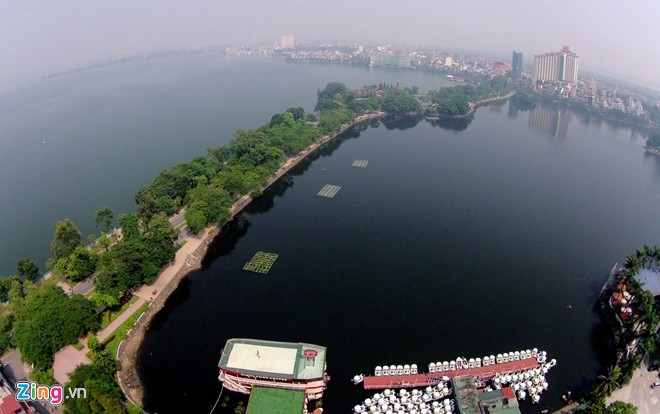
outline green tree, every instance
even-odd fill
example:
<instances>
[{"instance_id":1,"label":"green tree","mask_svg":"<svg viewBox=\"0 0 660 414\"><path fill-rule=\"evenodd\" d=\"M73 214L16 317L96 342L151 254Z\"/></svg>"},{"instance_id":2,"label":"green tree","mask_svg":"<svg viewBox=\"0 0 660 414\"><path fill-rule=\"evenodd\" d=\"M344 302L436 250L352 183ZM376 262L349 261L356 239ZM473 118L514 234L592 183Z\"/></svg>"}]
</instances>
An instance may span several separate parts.
<instances>
[{"instance_id":1,"label":"green tree","mask_svg":"<svg viewBox=\"0 0 660 414\"><path fill-rule=\"evenodd\" d=\"M595 400L596 401L591 401L586 408L579 411L580 413L585 414L607 414L607 410L605 404L604 398L600 397Z\"/></svg>"},{"instance_id":2,"label":"green tree","mask_svg":"<svg viewBox=\"0 0 660 414\"><path fill-rule=\"evenodd\" d=\"M53 373L52 369L43 370L41 369L34 369L30 374L30 379L40 384L54 385L58 382L53 379Z\"/></svg>"},{"instance_id":3,"label":"green tree","mask_svg":"<svg viewBox=\"0 0 660 414\"><path fill-rule=\"evenodd\" d=\"M597 377L597 383L594 389L596 395L604 397L610 396L612 392L619 387L620 383L619 380L622 373L621 369L618 365L614 365L607 369L606 373L602 374Z\"/></svg>"},{"instance_id":4,"label":"green tree","mask_svg":"<svg viewBox=\"0 0 660 414\"><path fill-rule=\"evenodd\" d=\"M111 209L107 207L103 207L95 212L95 221L97 229L101 223L103 231L108 232L112 223L114 217L114 213Z\"/></svg>"},{"instance_id":5,"label":"green tree","mask_svg":"<svg viewBox=\"0 0 660 414\"><path fill-rule=\"evenodd\" d=\"M143 283L148 283L154 279L161 267L154 259L141 236L136 236L122 241L111 249L103 254L100 260L96 277L94 282L98 292L109 295L120 296L126 295L132 288Z\"/></svg>"},{"instance_id":6,"label":"green tree","mask_svg":"<svg viewBox=\"0 0 660 414\"><path fill-rule=\"evenodd\" d=\"M284 120L284 118L283 114L281 114L277 113L277 114L272 115L270 122L270 127L282 124Z\"/></svg>"},{"instance_id":7,"label":"green tree","mask_svg":"<svg viewBox=\"0 0 660 414\"><path fill-rule=\"evenodd\" d=\"M151 258L158 266L162 266L174 260L176 249L175 244L178 238L179 230L173 228L168 219L163 212L153 216L147 227L144 237L144 241L149 252Z\"/></svg>"},{"instance_id":8,"label":"green tree","mask_svg":"<svg viewBox=\"0 0 660 414\"><path fill-rule=\"evenodd\" d=\"M63 275L73 282L78 282L93 274L96 269L97 259L96 254L91 253L79 245L71 254L68 258L66 268Z\"/></svg>"},{"instance_id":9,"label":"green tree","mask_svg":"<svg viewBox=\"0 0 660 414\"><path fill-rule=\"evenodd\" d=\"M98 337L95 335L91 335L87 340L87 347L88 347L90 351L95 352L101 351L103 349L103 345L99 342Z\"/></svg>"},{"instance_id":10,"label":"green tree","mask_svg":"<svg viewBox=\"0 0 660 414\"><path fill-rule=\"evenodd\" d=\"M93 352L91 358L94 364L101 370L108 375L113 376L117 372L118 368L118 364L114 357L110 354L108 350L100 349Z\"/></svg>"},{"instance_id":11,"label":"green tree","mask_svg":"<svg viewBox=\"0 0 660 414\"><path fill-rule=\"evenodd\" d=\"M207 226L208 221L203 211L202 212L203 206L202 204L197 204L196 206L192 206L186 211L185 216L187 225L189 229L193 234L197 234Z\"/></svg>"},{"instance_id":12,"label":"green tree","mask_svg":"<svg viewBox=\"0 0 660 414\"><path fill-rule=\"evenodd\" d=\"M0 354L3 354L5 350L9 349L11 346L11 336L13 321L13 317L6 307L2 307L0 310Z\"/></svg>"},{"instance_id":13,"label":"green tree","mask_svg":"<svg viewBox=\"0 0 660 414\"><path fill-rule=\"evenodd\" d=\"M290 107L284 112L288 113L292 114L295 121L300 120L298 119L303 119L305 115L305 110L301 107Z\"/></svg>"},{"instance_id":14,"label":"green tree","mask_svg":"<svg viewBox=\"0 0 660 414\"><path fill-rule=\"evenodd\" d=\"M30 259L22 259L18 261L17 266L18 270L18 274L23 277L27 280L34 282L39 278L40 274L38 266Z\"/></svg>"},{"instance_id":15,"label":"green tree","mask_svg":"<svg viewBox=\"0 0 660 414\"><path fill-rule=\"evenodd\" d=\"M12 280L16 280L17 278L15 276L11 277L4 276L0 277L0 303L8 302L9 298L9 293L11 288L12 282Z\"/></svg>"},{"instance_id":16,"label":"green tree","mask_svg":"<svg viewBox=\"0 0 660 414\"><path fill-rule=\"evenodd\" d=\"M64 406L67 413L74 414L122 414L124 410L121 404L122 396L121 390L113 377L95 363L91 365L79 365L74 371L69 374L69 381L65 386L64 394L68 395L70 389L83 388L87 390L87 398L69 398L64 400Z\"/></svg>"},{"instance_id":17,"label":"green tree","mask_svg":"<svg viewBox=\"0 0 660 414\"><path fill-rule=\"evenodd\" d=\"M120 214L118 217L119 224L121 228L124 237L129 238L133 237L140 234L139 227L139 222L137 216L134 214Z\"/></svg>"},{"instance_id":18,"label":"green tree","mask_svg":"<svg viewBox=\"0 0 660 414\"><path fill-rule=\"evenodd\" d=\"M29 293L25 298L24 304L18 308L14 325L14 342L21 352L23 359L28 362L33 363L37 369L46 369L51 365L54 353L67 344L75 343L85 332L98 329L99 324L93 303L80 295L69 297L57 286L42 284Z\"/></svg>"},{"instance_id":19,"label":"green tree","mask_svg":"<svg viewBox=\"0 0 660 414\"><path fill-rule=\"evenodd\" d=\"M92 297L92 301L98 306L106 306L111 308L119 305L120 303L119 299L117 296L105 294L98 292Z\"/></svg>"},{"instance_id":20,"label":"green tree","mask_svg":"<svg viewBox=\"0 0 660 414\"><path fill-rule=\"evenodd\" d=\"M408 95L400 94L392 94L383 100L381 108L385 112L393 114L407 113L412 112L419 110L419 102L415 98Z\"/></svg>"},{"instance_id":21,"label":"green tree","mask_svg":"<svg viewBox=\"0 0 660 414\"><path fill-rule=\"evenodd\" d=\"M632 404L620 401L615 401L607 407L607 414L637 414L638 410L637 407Z\"/></svg>"},{"instance_id":22,"label":"green tree","mask_svg":"<svg viewBox=\"0 0 660 414\"><path fill-rule=\"evenodd\" d=\"M143 410L140 408L130 403L128 403L126 407L126 410L128 414L143 414Z\"/></svg>"},{"instance_id":23,"label":"green tree","mask_svg":"<svg viewBox=\"0 0 660 414\"><path fill-rule=\"evenodd\" d=\"M53 240L50 245L50 249L54 259L56 260L60 258L69 256L77 247L82 246L82 233L70 219L66 219L57 222Z\"/></svg>"},{"instance_id":24,"label":"green tree","mask_svg":"<svg viewBox=\"0 0 660 414\"><path fill-rule=\"evenodd\" d=\"M659 150L660 150L660 131L653 131L649 136L649 137L646 143L649 148L653 148Z\"/></svg>"}]
</instances>

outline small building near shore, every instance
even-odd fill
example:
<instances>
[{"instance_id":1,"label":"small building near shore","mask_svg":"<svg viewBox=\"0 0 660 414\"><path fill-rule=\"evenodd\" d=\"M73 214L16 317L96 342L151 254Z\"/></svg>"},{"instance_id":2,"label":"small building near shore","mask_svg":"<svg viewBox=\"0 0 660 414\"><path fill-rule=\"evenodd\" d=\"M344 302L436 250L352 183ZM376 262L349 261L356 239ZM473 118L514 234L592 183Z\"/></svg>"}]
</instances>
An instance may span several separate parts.
<instances>
[{"instance_id":1,"label":"small building near shore","mask_svg":"<svg viewBox=\"0 0 660 414\"><path fill-rule=\"evenodd\" d=\"M306 402L321 399L327 384L328 377L326 371L326 347L305 343L294 343L235 338L228 340L224 348L218 365L220 370L219 379L228 390L248 394L256 387L281 389L301 392Z\"/></svg>"}]
</instances>

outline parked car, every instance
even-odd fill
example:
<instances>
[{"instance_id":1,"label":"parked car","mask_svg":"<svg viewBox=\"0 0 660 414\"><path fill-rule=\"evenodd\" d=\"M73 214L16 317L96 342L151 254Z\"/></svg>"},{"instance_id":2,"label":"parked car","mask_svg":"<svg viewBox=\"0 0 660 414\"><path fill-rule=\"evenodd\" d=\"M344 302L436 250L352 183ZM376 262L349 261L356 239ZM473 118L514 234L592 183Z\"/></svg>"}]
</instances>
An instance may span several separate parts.
<instances>
[{"instance_id":1,"label":"parked car","mask_svg":"<svg viewBox=\"0 0 660 414\"><path fill-rule=\"evenodd\" d=\"M650 385L651 390L652 389L656 389L654 388L660 387L660 382L655 382Z\"/></svg>"}]
</instances>

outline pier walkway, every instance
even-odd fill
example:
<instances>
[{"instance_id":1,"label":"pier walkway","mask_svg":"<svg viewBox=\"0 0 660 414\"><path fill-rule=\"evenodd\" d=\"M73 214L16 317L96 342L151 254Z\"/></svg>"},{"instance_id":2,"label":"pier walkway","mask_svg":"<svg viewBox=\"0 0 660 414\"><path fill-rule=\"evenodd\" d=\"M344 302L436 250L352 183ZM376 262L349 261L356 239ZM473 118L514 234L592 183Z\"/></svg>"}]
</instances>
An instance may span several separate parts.
<instances>
[{"instance_id":1,"label":"pier walkway","mask_svg":"<svg viewBox=\"0 0 660 414\"><path fill-rule=\"evenodd\" d=\"M376 389L422 387L439 383L445 377L451 379L458 376L469 376L478 377L482 379L488 379L500 374L514 373L520 371L532 369L540 365L535 358L521 360L473 368L429 373L402 375L378 376L365 376L363 381L364 389Z\"/></svg>"}]
</instances>

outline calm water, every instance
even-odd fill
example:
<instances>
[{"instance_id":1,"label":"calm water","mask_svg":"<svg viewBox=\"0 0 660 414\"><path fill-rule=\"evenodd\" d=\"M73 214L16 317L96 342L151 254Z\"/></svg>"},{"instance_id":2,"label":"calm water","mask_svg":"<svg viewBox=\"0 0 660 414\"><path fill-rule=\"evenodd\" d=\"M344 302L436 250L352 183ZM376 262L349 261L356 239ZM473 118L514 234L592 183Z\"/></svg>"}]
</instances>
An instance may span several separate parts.
<instances>
[{"instance_id":1,"label":"calm water","mask_svg":"<svg viewBox=\"0 0 660 414\"><path fill-rule=\"evenodd\" d=\"M157 413L208 412L220 392L216 368L221 348L229 337L244 337L317 343L328 347L328 373L333 376L323 402L327 413L347 412L368 394L348 381L355 373L370 372L375 365L414 363L423 366L433 361L539 347L560 361L549 376L550 387L539 406L523 405L525 413L559 407L562 392L586 388L610 358L605 335L594 307L597 294L614 263L644 243L660 243L660 223L655 206L660 202L660 158L645 155L641 149L642 137L627 129L618 129L577 114L544 107L522 113L505 104L479 109L471 124L445 121L436 127L427 121L400 120L349 133L324 149L291 173L292 182L281 183L259 199L215 241L203 268L190 276L157 319L141 351L140 368L148 395L147 408ZM278 261L266 277L240 270L258 249L279 253ZM333 200L315 195L325 183L343 186ZM227 392L223 412L231 413L240 397ZM354 159L370 160L367 169L350 167Z\"/></svg>"},{"instance_id":2,"label":"calm water","mask_svg":"<svg viewBox=\"0 0 660 414\"><path fill-rule=\"evenodd\" d=\"M323 403L329 413L343 413L368 395L348 382L355 373L368 372L376 365L431 362L536 347L545 349L560 362L549 376L551 389L531 412L559 405L562 391L588 386L609 356L594 304L596 295L614 262L644 243L660 244L660 223L656 210L660 200L660 158L642 153L643 136L582 115L545 106L523 113L506 103L479 109L473 120L428 122L405 119L349 132L323 149L259 199L214 242L201 270L190 275L159 316L141 351L140 367L152 413L208 412L218 396L217 360L227 337L246 337L318 343L328 347L328 371L333 378ZM17 259L28 256L43 264L56 220L70 216L86 233L93 232L93 211L106 205L118 212L134 212L133 194L161 170L205 152L206 147L228 142L237 128L256 127L290 106L314 107L316 89L335 79L354 87L381 82L417 85L422 91L446 85L442 78L430 74L328 65L287 64L278 58L191 55L137 62L59 77L0 94L0 224L0 274L14 273ZM275 251L281 256L267 277L244 272L241 267L258 250ZM325 183L343 186L334 200L315 196ZM225 412L232 412L239 397L228 392ZM350 167L354 159L369 159L367 169Z\"/></svg>"},{"instance_id":3,"label":"calm water","mask_svg":"<svg viewBox=\"0 0 660 414\"><path fill-rule=\"evenodd\" d=\"M179 56L127 63L39 81L10 91L0 91L0 200L0 275L16 273L16 261L23 257L33 258L42 268L48 256L48 247L57 221L68 217L78 224L84 234L97 233L93 221L94 211L107 205L117 213L135 211L133 196L137 190L153 180L159 171L204 153L208 147L229 142L236 129L257 127L268 121L273 113L298 105L312 111L316 98L316 90L330 81L338 80L356 88L368 83L395 83L399 79L402 85L416 85L425 90L444 86L447 82L438 75L334 65L286 64L283 59L271 57L229 57L211 54Z\"/></svg>"}]
</instances>

